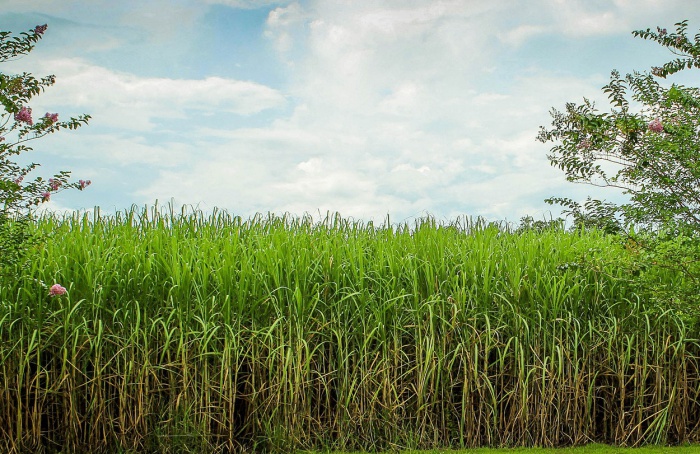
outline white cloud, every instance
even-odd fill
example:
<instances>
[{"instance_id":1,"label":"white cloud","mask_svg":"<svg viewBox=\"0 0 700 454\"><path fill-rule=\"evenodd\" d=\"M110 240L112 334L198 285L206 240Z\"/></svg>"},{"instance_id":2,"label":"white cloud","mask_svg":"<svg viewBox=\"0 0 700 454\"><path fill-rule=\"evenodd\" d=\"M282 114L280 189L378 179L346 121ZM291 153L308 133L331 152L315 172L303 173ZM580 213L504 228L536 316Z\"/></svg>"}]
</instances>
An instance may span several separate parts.
<instances>
[{"instance_id":1,"label":"white cloud","mask_svg":"<svg viewBox=\"0 0 700 454\"><path fill-rule=\"evenodd\" d=\"M310 17L302 8L299 3L295 2L285 7L277 7L269 13L266 24L265 36L273 41L277 50L283 54L290 51L294 45L295 36L299 34L298 30L299 26Z\"/></svg>"},{"instance_id":2,"label":"white cloud","mask_svg":"<svg viewBox=\"0 0 700 454\"><path fill-rule=\"evenodd\" d=\"M499 36L501 40L507 44L514 46L518 46L531 37L544 33L547 31L546 27L533 25L520 25L513 29L507 31Z\"/></svg>"},{"instance_id":3,"label":"white cloud","mask_svg":"<svg viewBox=\"0 0 700 454\"><path fill-rule=\"evenodd\" d=\"M283 107L286 103L285 96L278 91L258 83L213 77L196 80L140 77L131 74L112 71L79 59L43 60L33 71L40 74L50 71L57 76L57 83L37 100L43 105L49 106L62 105L89 112L97 123L107 124L111 127L139 130L153 129L157 118L185 118L191 110L201 115L225 112L241 115L251 115L265 110Z\"/></svg>"},{"instance_id":4,"label":"white cloud","mask_svg":"<svg viewBox=\"0 0 700 454\"><path fill-rule=\"evenodd\" d=\"M410 114L410 112L416 109L420 89L415 83L408 82L401 83L393 89L391 94L387 96L378 103L378 111L388 113L386 114L401 115Z\"/></svg>"},{"instance_id":5,"label":"white cloud","mask_svg":"<svg viewBox=\"0 0 700 454\"><path fill-rule=\"evenodd\" d=\"M435 212L446 215L480 214L494 218L524 214L537 202L550 195L552 188L563 183L564 177L546 161L547 147L535 141L539 125L548 124L550 107L587 96L595 98L604 80L597 78L562 78L533 71L509 77L507 87L480 88L493 74L484 69L495 61L491 28L497 28L498 15L486 8L503 8L506 2L470 9L463 2L358 4L319 2L305 9L296 3L268 15L268 31L301 39L290 46L277 47L285 54L291 48L303 48L303 53L293 55L289 92L297 105L289 118L278 118L272 126L224 131L208 131L206 135L229 141L187 171L167 171L140 193L148 200L172 194L183 203L207 202L245 212L274 210L299 213L332 210L356 217L382 219L388 214L401 218Z\"/></svg>"},{"instance_id":6,"label":"white cloud","mask_svg":"<svg viewBox=\"0 0 700 454\"><path fill-rule=\"evenodd\" d=\"M271 6L279 5L283 5L288 3L292 0L203 0L204 3L215 4L220 4L232 7L232 8L247 9L258 9L267 8Z\"/></svg>"},{"instance_id":7,"label":"white cloud","mask_svg":"<svg viewBox=\"0 0 700 454\"><path fill-rule=\"evenodd\" d=\"M501 31L498 35L502 42L517 47L530 38L544 33L554 36L561 35L579 38L620 34L629 35L632 30L647 28L665 24L669 26L683 18L696 17L700 14L700 3L675 0L660 2L656 0L616 0L609 2L601 2L586 0L536 0L528 3L528 8L520 9L520 20L516 24ZM683 11L683 16L678 18L678 11Z\"/></svg>"},{"instance_id":8,"label":"white cloud","mask_svg":"<svg viewBox=\"0 0 700 454\"><path fill-rule=\"evenodd\" d=\"M39 98L37 112L56 104L91 113L102 128L93 134L88 129L66 137L55 149L65 149L75 139L74 158L84 164L94 160L100 178L128 193L129 200L140 204L173 198L178 202L211 208L217 205L242 215L269 211L294 213L336 211L362 219L403 219L428 213L449 219L465 213L512 220L550 210L541 200L555 194L581 194L581 187L570 190L561 172L550 167L546 157L549 146L535 141L539 126L550 124L549 110L585 96L608 105L599 88L606 83L608 70L594 65L587 74L567 74L568 60L557 61L562 71L547 71L537 67L549 56L500 53L508 46L515 47L538 35L558 40L563 36L586 40L593 36L610 35L666 21L672 12L652 1L586 2L582 0L535 0L525 6L517 0L474 1L386 0L355 2L336 0L290 2L206 0L199 5L217 3L239 8L272 7L263 31L287 66L278 90L260 83L210 76L195 80L164 77L143 77L111 70L81 59L54 59L37 68L39 73L56 72L58 85ZM232 114L230 125L208 121L223 111ZM149 177L138 182L128 171L146 171ZM508 60L528 60L528 68ZM205 5L194 15L204 18ZM133 13L152 13L151 7ZM183 2L189 9L198 3ZM136 23L143 30L147 21ZM678 8L681 0L670 0Z\"/></svg>"}]
</instances>

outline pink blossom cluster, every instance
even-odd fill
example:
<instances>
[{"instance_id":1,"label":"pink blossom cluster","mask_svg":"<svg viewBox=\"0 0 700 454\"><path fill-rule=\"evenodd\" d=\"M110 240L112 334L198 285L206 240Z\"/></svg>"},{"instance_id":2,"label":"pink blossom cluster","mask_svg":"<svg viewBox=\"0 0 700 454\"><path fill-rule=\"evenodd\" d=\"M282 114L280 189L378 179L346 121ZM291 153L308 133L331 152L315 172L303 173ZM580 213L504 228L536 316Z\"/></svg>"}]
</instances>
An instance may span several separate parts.
<instances>
[{"instance_id":1,"label":"pink blossom cluster","mask_svg":"<svg viewBox=\"0 0 700 454\"><path fill-rule=\"evenodd\" d=\"M43 192L42 195L42 201L44 202L46 202L50 201L50 196L51 196L50 192Z\"/></svg>"},{"instance_id":2,"label":"pink blossom cluster","mask_svg":"<svg viewBox=\"0 0 700 454\"><path fill-rule=\"evenodd\" d=\"M0 142L2 142L6 139L5 138L4 136L0 136Z\"/></svg>"},{"instance_id":3,"label":"pink blossom cluster","mask_svg":"<svg viewBox=\"0 0 700 454\"><path fill-rule=\"evenodd\" d=\"M91 180L79 180L79 185L81 191L91 184Z\"/></svg>"},{"instance_id":4,"label":"pink blossom cluster","mask_svg":"<svg viewBox=\"0 0 700 454\"><path fill-rule=\"evenodd\" d=\"M52 114L48 112L44 115L44 118L48 118L51 123L54 123L58 121L58 113L54 113Z\"/></svg>"},{"instance_id":5,"label":"pink blossom cluster","mask_svg":"<svg viewBox=\"0 0 700 454\"><path fill-rule=\"evenodd\" d=\"M664 131L664 128L660 120L660 119L657 118L649 123L648 126L649 130L655 132L659 133Z\"/></svg>"},{"instance_id":6,"label":"pink blossom cluster","mask_svg":"<svg viewBox=\"0 0 700 454\"><path fill-rule=\"evenodd\" d=\"M586 150L590 148L591 148L592 145L589 139L586 138L577 144L577 148L580 150Z\"/></svg>"},{"instance_id":7,"label":"pink blossom cluster","mask_svg":"<svg viewBox=\"0 0 700 454\"><path fill-rule=\"evenodd\" d=\"M667 34L667 30L668 29L664 28L663 29L657 26L657 31L659 36L662 37L666 35Z\"/></svg>"},{"instance_id":8,"label":"pink blossom cluster","mask_svg":"<svg viewBox=\"0 0 700 454\"><path fill-rule=\"evenodd\" d=\"M62 184L61 181L50 178L49 181L49 185L52 191L57 191L61 185Z\"/></svg>"},{"instance_id":9,"label":"pink blossom cluster","mask_svg":"<svg viewBox=\"0 0 700 454\"><path fill-rule=\"evenodd\" d=\"M14 180L15 184L19 185L23 182L24 176L20 176Z\"/></svg>"},{"instance_id":10,"label":"pink blossom cluster","mask_svg":"<svg viewBox=\"0 0 700 454\"><path fill-rule=\"evenodd\" d=\"M45 25L37 25L34 30L35 33L39 35L41 35L46 31L48 27L47 24L43 24Z\"/></svg>"},{"instance_id":11,"label":"pink blossom cluster","mask_svg":"<svg viewBox=\"0 0 700 454\"><path fill-rule=\"evenodd\" d=\"M64 295L67 293L67 289L62 286L59 284L55 284L49 289L49 294L51 297Z\"/></svg>"},{"instance_id":12,"label":"pink blossom cluster","mask_svg":"<svg viewBox=\"0 0 700 454\"><path fill-rule=\"evenodd\" d=\"M32 114L32 109L24 106L20 110L20 111L15 113L14 116L15 121L27 123L29 126L33 125Z\"/></svg>"}]
</instances>

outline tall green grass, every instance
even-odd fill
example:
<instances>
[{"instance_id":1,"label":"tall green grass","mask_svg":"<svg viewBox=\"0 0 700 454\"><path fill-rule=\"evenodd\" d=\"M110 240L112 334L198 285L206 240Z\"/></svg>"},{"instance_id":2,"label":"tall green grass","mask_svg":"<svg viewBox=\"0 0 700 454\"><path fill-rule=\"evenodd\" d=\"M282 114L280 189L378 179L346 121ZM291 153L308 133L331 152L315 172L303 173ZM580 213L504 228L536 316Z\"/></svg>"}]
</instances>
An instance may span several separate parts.
<instances>
[{"instance_id":1,"label":"tall green grass","mask_svg":"<svg viewBox=\"0 0 700 454\"><path fill-rule=\"evenodd\" d=\"M0 451L5 452L228 452L240 450L444 448L487 446L566 446L596 441L622 445L697 442L700 437L700 356L697 327L636 297L623 268L615 265L631 253L617 236L556 231L514 233L493 224L462 218L448 225L427 217L409 225L374 225L330 215L317 223L308 217L258 216L246 220L220 211L207 216L197 212L137 208L111 216L43 217L36 228L48 236L22 280L0 282ZM68 296L50 298L46 287L57 282L68 288Z\"/></svg>"}]
</instances>

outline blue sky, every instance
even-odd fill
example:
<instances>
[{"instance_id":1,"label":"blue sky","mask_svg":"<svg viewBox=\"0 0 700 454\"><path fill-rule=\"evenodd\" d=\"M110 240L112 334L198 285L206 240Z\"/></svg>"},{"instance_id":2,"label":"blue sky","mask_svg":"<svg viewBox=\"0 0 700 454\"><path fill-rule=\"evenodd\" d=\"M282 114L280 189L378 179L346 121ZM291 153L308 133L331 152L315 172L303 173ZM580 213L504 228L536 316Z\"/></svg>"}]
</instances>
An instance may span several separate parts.
<instances>
[{"instance_id":1,"label":"blue sky","mask_svg":"<svg viewBox=\"0 0 700 454\"><path fill-rule=\"evenodd\" d=\"M517 222L525 214L539 218L560 212L542 201L553 195L584 199L587 194L619 201L615 192L565 182L562 172L550 166L546 157L551 145L535 141L540 126L550 125L549 110L586 97L607 106L600 88L608 82L611 69L644 71L673 57L657 44L632 37L631 30L660 26L672 29L675 22L689 18L691 33L700 28L700 2L643 0L494 0L490 1L366 0L271 1L267 0L74 0L0 0L0 29L19 32L47 22L49 29L31 55L3 65L2 73L56 74L57 84L32 102L34 112L58 112L62 118L88 112L93 118L89 126L35 141L31 160L42 164L41 172L72 170L74 179L92 179L90 190L62 192L47 205L51 210L88 209L98 205L107 212L156 202L193 205L206 211L218 207L246 217L258 212L322 215L329 211L364 220L408 220L429 214L444 221L467 215ZM673 76L669 81L697 86L697 71Z\"/></svg>"}]
</instances>

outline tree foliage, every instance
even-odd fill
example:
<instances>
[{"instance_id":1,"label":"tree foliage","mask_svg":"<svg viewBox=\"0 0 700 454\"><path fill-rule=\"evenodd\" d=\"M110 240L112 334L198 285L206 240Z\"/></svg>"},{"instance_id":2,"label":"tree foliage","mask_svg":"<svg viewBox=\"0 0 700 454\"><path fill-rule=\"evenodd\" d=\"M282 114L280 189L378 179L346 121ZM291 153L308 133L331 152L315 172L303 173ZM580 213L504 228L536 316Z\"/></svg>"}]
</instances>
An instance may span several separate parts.
<instances>
[{"instance_id":1,"label":"tree foliage","mask_svg":"<svg viewBox=\"0 0 700 454\"><path fill-rule=\"evenodd\" d=\"M700 35L696 35L696 44L692 45L685 34L687 21L677 23L677 32L669 35L661 28L658 33L637 30L634 35L655 40L668 47L685 50L687 58L672 61L663 66L663 71L654 68L653 74L635 72L624 77L612 70L610 83L603 88L610 102L610 111L602 112L585 97L582 104L568 103L564 111L551 110L553 129L542 128L537 138L543 142L555 142L548 156L550 163L564 171L569 181L621 189L629 198L629 203L618 206L590 199L583 205L569 199L557 197L548 200L552 203L560 203L575 215L587 212L594 218L616 219L625 223L654 227L674 225L684 225L700 232L700 89L674 84L669 88L660 85L654 76L671 74L685 67L700 65Z\"/></svg>"},{"instance_id":2,"label":"tree foliage","mask_svg":"<svg viewBox=\"0 0 700 454\"><path fill-rule=\"evenodd\" d=\"M0 273L7 272L20 262L35 238L29 232L28 228L32 218L32 209L38 205L49 200L52 194L69 188L84 189L90 181L68 182L70 172L60 171L48 180L38 177L31 180L27 176L40 165L38 164L19 165L15 160L18 155L32 151L28 142L56 132L62 129L75 129L88 122L90 117L86 115L71 118L65 121L59 121L57 113L47 113L38 119L34 120L29 103L33 98L55 83L55 76L51 75L37 78L26 72L19 74L6 74L0 70L0 102L4 111L0 116ZM11 32L4 31L0 32L0 64L20 58L32 51L46 29L47 25L42 25L14 37Z\"/></svg>"},{"instance_id":3,"label":"tree foliage","mask_svg":"<svg viewBox=\"0 0 700 454\"><path fill-rule=\"evenodd\" d=\"M674 307L696 318L699 299L697 290L700 279L700 89L676 84L664 86L657 80L687 68L700 68L700 33L692 39L687 36L687 21L676 23L676 31L670 34L664 29L636 31L632 35L658 42L680 57L648 72L635 72L624 77L612 70L610 82L602 88L609 101L609 111L601 111L585 97L581 104L567 103L564 111L552 110L552 129L541 128L538 139L545 143L554 142L548 157L551 164L564 172L568 181L621 190L629 198L626 203L616 204L591 198L582 203L565 197L551 197L547 202L563 206L565 213L572 216L576 227L604 229L608 233L625 233L628 244L635 244L628 266L638 281L640 293L664 307ZM660 288L658 276L667 272L676 273L679 277L673 288Z\"/></svg>"},{"instance_id":4,"label":"tree foliage","mask_svg":"<svg viewBox=\"0 0 700 454\"><path fill-rule=\"evenodd\" d=\"M668 76L684 69L696 68L700 68L700 33L696 34L692 39L687 35L688 21L684 20L676 24L676 31L669 34L665 28L657 27L656 32L650 29L633 31L632 34L636 37L655 41L670 50L678 58L666 63L660 67L652 67L652 73L657 76L664 78Z\"/></svg>"}]
</instances>

